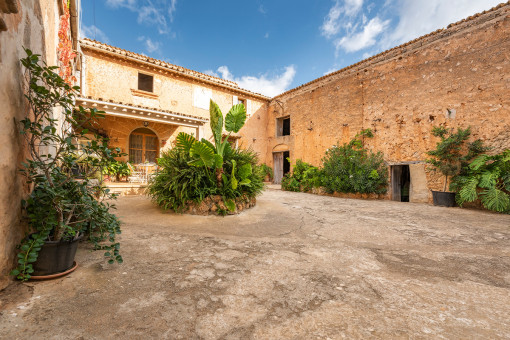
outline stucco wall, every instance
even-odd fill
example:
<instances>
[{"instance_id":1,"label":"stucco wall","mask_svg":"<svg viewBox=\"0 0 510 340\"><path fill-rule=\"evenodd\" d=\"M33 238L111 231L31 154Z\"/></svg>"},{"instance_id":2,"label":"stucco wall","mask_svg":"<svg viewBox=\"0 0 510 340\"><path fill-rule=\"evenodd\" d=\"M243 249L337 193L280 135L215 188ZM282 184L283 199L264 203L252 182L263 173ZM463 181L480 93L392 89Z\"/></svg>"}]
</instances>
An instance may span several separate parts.
<instances>
[{"instance_id":1,"label":"stucco wall","mask_svg":"<svg viewBox=\"0 0 510 340\"><path fill-rule=\"evenodd\" d=\"M430 134L433 126L472 128L472 139L481 138L497 152L510 147L510 64L508 56L510 46L510 4L461 23L360 63L335 74L321 78L273 99L268 112L268 159L272 149L280 143L289 144L292 163L298 158L319 166L326 149L339 142L347 142L362 129L371 128L376 137L367 140L368 149L383 152L386 161L390 163L422 161L427 158L426 152L434 148L438 140ZM287 115L291 116L291 136L275 137L275 119ZM442 178L426 170L428 189L441 189Z\"/></svg>"},{"instance_id":2,"label":"stucco wall","mask_svg":"<svg viewBox=\"0 0 510 340\"><path fill-rule=\"evenodd\" d=\"M22 81L23 73L19 59L25 56L23 46L29 48L35 53L42 54L44 60L51 65L56 65L56 30L58 19L58 9L57 2L52 0L22 0L18 2L20 12L13 14L0 14L6 23L9 30L0 33L0 101L2 105L0 119L0 170L0 289L4 288L9 282L8 274L15 262L15 247L23 236L26 229L21 220L21 200L29 190L18 170L21 162L25 157L25 147L19 133L17 123L27 115L27 109L24 102Z\"/></svg>"},{"instance_id":3,"label":"stucco wall","mask_svg":"<svg viewBox=\"0 0 510 340\"><path fill-rule=\"evenodd\" d=\"M82 45L85 58L85 74L83 92L82 96L90 96L97 99L101 98L129 104L139 105L191 115L198 117L209 118L209 110L194 106L195 89L200 88L212 91L212 99L218 104L224 115L226 114L233 104L234 97L247 100L248 119L247 126L252 126L253 129L243 128L241 135L241 145L246 148L252 147L257 152L264 154L266 149L262 144L265 133L265 126L259 128L260 119L266 116L265 112L268 101L245 95L232 90L199 82L192 79L176 76L159 68L142 64L93 50ZM154 95L143 95L136 91L138 87L138 72L154 75ZM171 125L162 125L162 132L167 140L173 141L178 133L182 131L195 133L194 129L180 127L176 129ZM212 136L208 122L202 129L202 137L211 140ZM134 121L130 125L142 124L142 121ZM112 121L108 121L108 128L112 128ZM255 135L259 138L258 142L253 139ZM168 131L164 131L164 126L168 126Z\"/></svg>"}]
</instances>

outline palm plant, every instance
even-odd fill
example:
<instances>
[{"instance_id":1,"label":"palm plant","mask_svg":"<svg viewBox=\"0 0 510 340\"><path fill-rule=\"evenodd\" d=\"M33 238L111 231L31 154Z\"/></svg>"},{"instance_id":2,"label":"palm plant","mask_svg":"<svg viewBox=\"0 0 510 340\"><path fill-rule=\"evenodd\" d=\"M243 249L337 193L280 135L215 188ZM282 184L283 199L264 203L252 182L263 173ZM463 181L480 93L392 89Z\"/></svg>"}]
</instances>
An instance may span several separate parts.
<instances>
[{"instance_id":1,"label":"palm plant","mask_svg":"<svg viewBox=\"0 0 510 340\"><path fill-rule=\"evenodd\" d=\"M194 158L190 161L190 165L209 168L213 168L215 173L218 189L224 184L223 167L226 153L230 150L229 136L233 133L237 133L243 127L246 120L246 111L243 104L234 105L225 116L225 124L223 124L223 115L219 107L212 99L210 102L210 126L213 134L215 145L204 139L200 141L196 140L192 135L182 132L177 136L177 141L176 146L183 151L188 152ZM225 125L225 130L229 132L227 137L223 138L223 125ZM242 174L248 170L242 170ZM245 181L243 184L250 184ZM251 164L250 166L250 174L251 172Z\"/></svg>"},{"instance_id":2,"label":"palm plant","mask_svg":"<svg viewBox=\"0 0 510 340\"><path fill-rule=\"evenodd\" d=\"M494 155L481 155L471 162L467 168L466 173L457 177L452 184L453 187L458 189L457 202L461 205L466 202L472 202L480 198L482 205L487 209L499 212L510 212L510 150L506 150L500 154Z\"/></svg>"}]
</instances>

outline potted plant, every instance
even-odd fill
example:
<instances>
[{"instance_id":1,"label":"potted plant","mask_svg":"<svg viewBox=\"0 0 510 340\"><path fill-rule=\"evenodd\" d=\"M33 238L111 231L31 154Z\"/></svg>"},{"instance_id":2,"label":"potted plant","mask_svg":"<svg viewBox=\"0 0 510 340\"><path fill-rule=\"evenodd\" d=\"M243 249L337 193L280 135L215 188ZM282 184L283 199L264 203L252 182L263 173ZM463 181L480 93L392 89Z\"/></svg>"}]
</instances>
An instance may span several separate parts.
<instances>
[{"instance_id":1,"label":"potted plant","mask_svg":"<svg viewBox=\"0 0 510 340\"><path fill-rule=\"evenodd\" d=\"M115 235L120 233L120 221L109 211L111 206L103 200L113 198L99 180L93 178L100 169L120 155L119 150L112 150L108 148L107 140L97 135L91 140L78 148L76 141L85 139L90 130L86 127L94 128L96 118L101 117L95 109L74 108L74 96L79 87L72 87L58 74L53 71L58 67L49 67L39 60L39 56L26 49L27 56L20 60L26 71L27 90L25 95L29 109L25 119L21 120L21 133L25 139L29 157L23 162L21 171L32 187L29 196L23 203L30 233L24 238L19 246L18 266L10 273L19 279L26 280L33 276L45 276L68 271L73 264L78 241L86 234L96 249L104 249L110 262L123 262L119 252L119 245L115 240ZM101 242L107 239L111 242L105 245Z\"/></svg>"},{"instance_id":2,"label":"potted plant","mask_svg":"<svg viewBox=\"0 0 510 340\"><path fill-rule=\"evenodd\" d=\"M113 182L118 181L125 180L131 173L131 171L127 163L118 161L113 161L113 162L107 165L103 170L103 174L108 176L108 179Z\"/></svg>"},{"instance_id":3,"label":"potted plant","mask_svg":"<svg viewBox=\"0 0 510 340\"><path fill-rule=\"evenodd\" d=\"M433 135L440 138L435 149L426 153L433 157L425 161L432 165L434 171L439 171L444 177L444 182L443 191L438 191L432 190L434 205L451 207L455 205L455 192L448 192L447 190L450 179L460 174L466 167L470 160L489 149L483 146L483 142L479 139L465 145L471 134L470 127L464 129L458 128L456 132L452 129L448 129L442 126L440 127L434 127L432 131Z\"/></svg>"},{"instance_id":4,"label":"potted plant","mask_svg":"<svg viewBox=\"0 0 510 340\"><path fill-rule=\"evenodd\" d=\"M264 181L267 182L272 182L274 174L272 168L264 163L260 166L262 172L264 176Z\"/></svg>"}]
</instances>

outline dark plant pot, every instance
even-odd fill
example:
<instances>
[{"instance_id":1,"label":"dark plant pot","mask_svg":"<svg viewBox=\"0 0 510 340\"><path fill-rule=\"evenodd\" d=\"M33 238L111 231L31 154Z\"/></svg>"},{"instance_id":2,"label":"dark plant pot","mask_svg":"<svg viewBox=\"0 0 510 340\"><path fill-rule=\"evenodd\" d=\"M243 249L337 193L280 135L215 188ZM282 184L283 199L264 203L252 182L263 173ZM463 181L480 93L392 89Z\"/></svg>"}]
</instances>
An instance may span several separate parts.
<instances>
[{"instance_id":1,"label":"dark plant pot","mask_svg":"<svg viewBox=\"0 0 510 340\"><path fill-rule=\"evenodd\" d=\"M34 272L32 275L37 276L41 276L54 274L66 271L72 267L79 242L83 237L83 234L71 241L48 241L42 246L37 259L33 266Z\"/></svg>"},{"instance_id":2,"label":"dark plant pot","mask_svg":"<svg viewBox=\"0 0 510 340\"><path fill-rule=\"evenodd\" d=\"M433 204L436 206L455 207L456 203L455 199L456 193L452 192L434 191L432 191L433 197Z\"/></svg>"}]
</instances>

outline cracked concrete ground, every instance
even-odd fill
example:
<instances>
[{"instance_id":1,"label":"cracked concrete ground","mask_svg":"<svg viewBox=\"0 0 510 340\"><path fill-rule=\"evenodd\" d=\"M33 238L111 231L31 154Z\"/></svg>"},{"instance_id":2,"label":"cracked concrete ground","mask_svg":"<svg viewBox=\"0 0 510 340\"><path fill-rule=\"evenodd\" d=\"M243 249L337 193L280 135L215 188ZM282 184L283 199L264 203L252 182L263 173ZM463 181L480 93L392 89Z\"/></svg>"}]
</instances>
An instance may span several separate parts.
<instances>
[{"instance_id":1,"label":"cracked concrete ground","mask_svg":"<svg viewBox=\"0 0 510 340\"><path fill-rule=\"evenodd\" d=\"M245 339L434 338L481 339L510 338L510 216L478 211L399 202L353 200L268 190L258 200L257 206L237 216L221 217L188 216L162 212L145 197L123 197L118 200L118 214L124 223L121 240L124 265L107 265L100 252L91 252L87 244L81 244L77 257L80 267L67 277L45 282L14 283L1 293L0 339L34 339Z\"/></svg>"}]
</instances>

